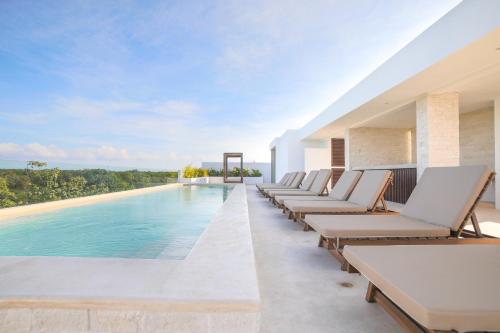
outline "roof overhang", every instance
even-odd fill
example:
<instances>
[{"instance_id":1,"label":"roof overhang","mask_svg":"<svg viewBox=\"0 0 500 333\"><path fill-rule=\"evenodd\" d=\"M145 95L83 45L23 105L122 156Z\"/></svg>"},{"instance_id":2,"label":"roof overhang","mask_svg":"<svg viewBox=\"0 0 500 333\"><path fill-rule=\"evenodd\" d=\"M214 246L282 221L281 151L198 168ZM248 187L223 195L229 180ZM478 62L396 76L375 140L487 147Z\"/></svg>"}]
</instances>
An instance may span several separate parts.
<instances>
[{"instance_id":1,"label":"roof overhang","mask_svg":"<svg viewBox=\"0 0 500 333\"><path fill-rule=\"evenodd\" d=\"M467 109L500 95L500 1L468 1L460 4L405 47L301 129L299 135L302 140L315 140L336 137L343 137L346 129L383 114L407 107L417 99L425 94L452 91L461 93L461 108Z\"/></svg>"}]
</instances>

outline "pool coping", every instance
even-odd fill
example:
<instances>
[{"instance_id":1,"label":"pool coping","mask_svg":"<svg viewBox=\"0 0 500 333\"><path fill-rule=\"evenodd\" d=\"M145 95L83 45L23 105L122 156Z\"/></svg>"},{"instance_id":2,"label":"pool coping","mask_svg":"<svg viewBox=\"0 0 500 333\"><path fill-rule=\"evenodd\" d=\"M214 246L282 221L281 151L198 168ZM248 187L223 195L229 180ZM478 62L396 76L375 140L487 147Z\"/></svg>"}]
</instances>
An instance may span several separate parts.
<instances>
[{"instance_id":1,"label":"pool coping","mask_svg":"<svg viewBox=\"0 0 500 333\"><path fill-rule=\"evenodd\" d=\"M13 311L20 308L35 309L82 309L88 311L160 311L164 313L181 313L186 312L202 314L238 313L249 316L253 327L257 327L260 316L260 299L248 213L248 209L245 184L238 184L233 189L227 199L199 239L185 260L146 259L90 258L38 257L0 257L0 311Z\"/></svg>"}]
</instances>

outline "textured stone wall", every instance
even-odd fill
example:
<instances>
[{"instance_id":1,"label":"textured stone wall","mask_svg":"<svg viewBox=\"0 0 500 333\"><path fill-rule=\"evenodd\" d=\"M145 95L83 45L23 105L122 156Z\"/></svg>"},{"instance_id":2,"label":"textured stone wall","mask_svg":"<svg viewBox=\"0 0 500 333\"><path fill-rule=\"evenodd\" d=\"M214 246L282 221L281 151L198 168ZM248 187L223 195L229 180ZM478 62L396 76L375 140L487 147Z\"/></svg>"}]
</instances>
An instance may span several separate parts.
<instances>
[{"instance_id":1,"label":"textured stone wall","mask_svg":"<svg viewBox=\"0 0 500 333\"><path fill-rule=\"evenodd\" d=\"M460 114L460 165L470 165L485 164L494 169L495 165L494 164L494 115L492 107L482 110Z\"/></svg>"},{"instance_id":2,"label":"textured stone wall","mask_svg":"<svg viewBox=\"0 0 500 333\"><path fill-rule=\"evenodd\" d=\"M348 130L349 138L348 142L349 146L349 164L350 168L384 165L405 164L411 163L412 155L411 130L398 128L365 128L352 128Z\"/></svg>"},{"instance_id":3,"label":"textured stone wall","mask_svg":"<svg viewBox=\"0 0 500 333\"><path fill-rule=\"evenodd\" d=\"M417 138L417 166L419 177L426 167L439 166L458 166L460 162L459 129L459 95L456 93L443 93L441 94L432 94L425 96L416 102Z\"/></svg>"},{"instance_id":4,"label":"textured stone wall","mask_svg":"<svg viewBox=\"0 0 500 333\"><path fill-rule=\"evenodd\" d=\"M487 165L494 170L495 166L494 123L494 113L493 108L488 108L480 110L460 114L460 165L475 165L482 164ZM487 192L483 196L482 200L491 202L495 201L495 193L496 181L494 184L488 188Z\"/></svg>"}]
</instances>

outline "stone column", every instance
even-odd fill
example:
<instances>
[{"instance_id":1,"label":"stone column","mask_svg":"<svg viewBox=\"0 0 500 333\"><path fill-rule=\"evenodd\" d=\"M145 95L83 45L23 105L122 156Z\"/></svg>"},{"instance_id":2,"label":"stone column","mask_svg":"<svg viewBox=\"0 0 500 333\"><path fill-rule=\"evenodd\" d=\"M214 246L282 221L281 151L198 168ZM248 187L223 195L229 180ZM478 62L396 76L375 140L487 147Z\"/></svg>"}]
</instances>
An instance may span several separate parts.
<instances>
[{"instance_id":1,"label":"stone column","mask_svg":"<svg viewBox=\"0 0 500 333\"><path fill-rule=\"evenodd\" d=\"M494 102L494 139L495 145L494 152L495 156L494 161L496 175L496 179L494 183L495 189L495 205L496 209L500 209L500 97L497 97Z\"/></svg>"},{"instance_id":2,"label":"stone column","mask_svg":"<svg viewBox=\"0 0 500 333\"><path fill-rule=\"evenodd\" d=\"M419 178L421 176L426 167L439 166L458 166L460 162L459 135L459 93L443 93L439 94L429 94L416 101L416 114L417 126L416 130L417 140L417 172Z\"/></svg>"},{"instance_id":3,"label":"stone column","mask_svg":"<svg viewBox=\"0 0 500 333\"><path fill-rule=\"evenodd\" d=\"M350 131L348 127L345 131L344 138L344 149L345 155L344 153L345 165L345 170L347 171L351 170L350 157L350 139L349 141L350 135Z\"/></svg>"}]
</instances>

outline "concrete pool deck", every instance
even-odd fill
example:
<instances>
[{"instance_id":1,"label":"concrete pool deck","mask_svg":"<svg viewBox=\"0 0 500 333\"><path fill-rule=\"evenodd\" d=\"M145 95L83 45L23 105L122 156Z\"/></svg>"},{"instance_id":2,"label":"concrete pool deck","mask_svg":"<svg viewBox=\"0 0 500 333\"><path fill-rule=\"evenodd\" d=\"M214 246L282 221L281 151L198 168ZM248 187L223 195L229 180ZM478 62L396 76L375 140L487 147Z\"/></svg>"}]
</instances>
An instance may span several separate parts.
<instances>
[{"instance_id":1,"label":"concrete pool deck","mask_svg":"<svg viewBox=\"0 0 500 333\"><path fill-rule=\"evenodd\" d=\"M282 332L379 332L383 333L402 332L398 325L376 305L368 303L364 299L368 282L358 274L348 274L340 270L340 265L325 249L317 247L318 235L314 232L303 232L300 225L292 222L278 209L273 206L257 192L255 186L247 186L247 193L249 212L261 299L261 333Z\"/></svg>"},{"instance_id":2,"label":"concrete pool deck","mask_svg":"<svg viewBox=\"0 0 500 333\"><path fill-rule=\"evenodd\" d=\"M258 332L260 316L260 302L250 230L245 185L237 185L185 260L158 260L105 258L21 257L0 257L0 332L185 332Z\"/></svg>"}]
</instances>

